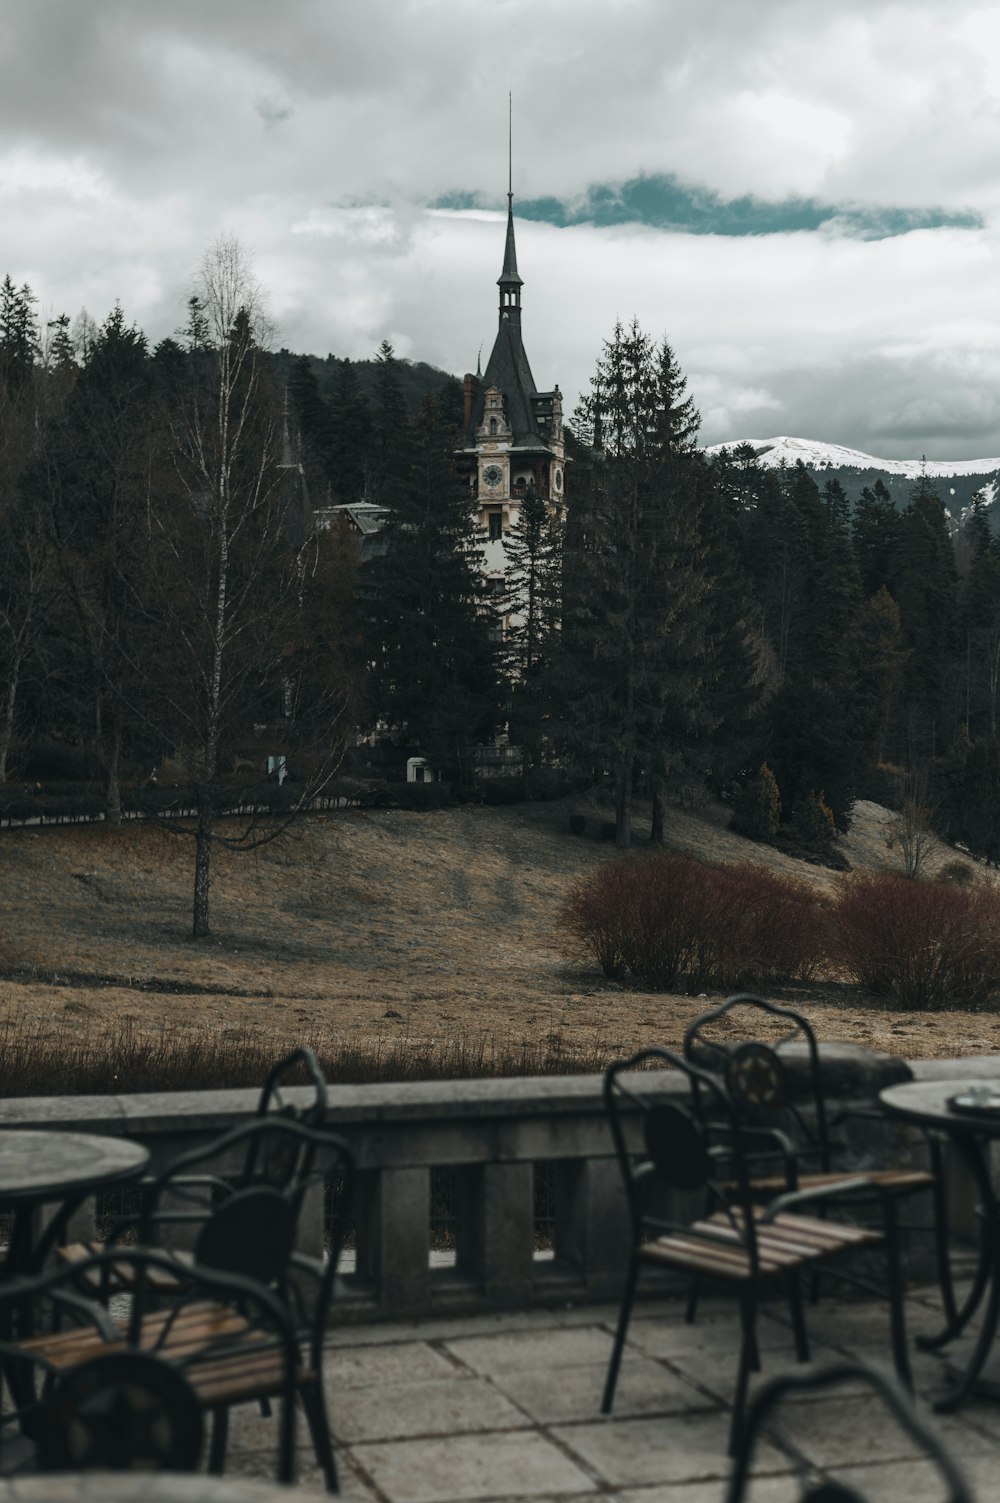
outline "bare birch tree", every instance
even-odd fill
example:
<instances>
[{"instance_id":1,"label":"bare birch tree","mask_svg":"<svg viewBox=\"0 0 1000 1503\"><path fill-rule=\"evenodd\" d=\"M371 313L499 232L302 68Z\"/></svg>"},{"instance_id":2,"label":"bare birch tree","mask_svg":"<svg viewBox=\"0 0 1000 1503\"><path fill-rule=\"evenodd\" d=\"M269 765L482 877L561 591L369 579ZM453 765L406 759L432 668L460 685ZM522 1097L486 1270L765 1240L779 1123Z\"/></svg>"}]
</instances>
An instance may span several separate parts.
<instances>
[{"instance_id":1,"label":"bare birch tree","mask_svg":"<svg viewBox=\"0 0 1000 1503\"><path fill-rule=\"evenodd\" d=\"M299 785L299 798L280 820L261 823L258 799L244 821L218 823L232 799L220 780L236 744L251 737L254 723L278 723L287 737L301 698L294 683L294 643L301 638L302 570L292 514L299 503L281 466L281 404L270 380L265 352L269 334L262 294L246 255L236 239L222 238L206 253L194 285L206 336L201 347L188 352L182 372L172 371L162 396L177 484L160 488L148 517L148 552L142 587L147 626L144 659L155 665L159 734L186 758L196 810L194 828L159 811L171 828L195 838L193 933L196 938L210 933L209 894L212 849L216 844L247 851L274 837L335 769L342 734L339 691L309 695L311 749L319 775Z\"/></svg>"}]
</instances>

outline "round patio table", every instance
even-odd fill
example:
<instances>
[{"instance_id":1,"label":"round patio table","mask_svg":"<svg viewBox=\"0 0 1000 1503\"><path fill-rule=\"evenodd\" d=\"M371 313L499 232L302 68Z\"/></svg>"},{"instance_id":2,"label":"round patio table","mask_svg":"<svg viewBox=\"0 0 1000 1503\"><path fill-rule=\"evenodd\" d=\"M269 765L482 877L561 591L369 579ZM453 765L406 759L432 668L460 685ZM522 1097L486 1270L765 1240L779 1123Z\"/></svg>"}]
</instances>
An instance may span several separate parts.
<instances>
[{"instance_id":1,"label":"round patio table","mask_svg":"<svg viewBox=\"0 0 1000 1503\"><path fill-rule=\"evenodd\" d=\"M8 1277L37 1271L62 1234L72 1214L89 1194L124 1184L140 1175L149 1162L149 1150L127 1138L60 1130L49 1131L2 1129L0 1133L0 1208L14 1211L14 1221L3 1274ZM58 1202L60 1207L39 1237L35 1237L34 1212L41 1206Z\"/></svg>"},{"instance_id":2,"label":"round patio table","mask_svg":"<svg viewBox=\"0 0 1000 1503\"><path fill-rule=\"evenodd\" d=\"M1000 1213L989 1173L988 1144L1000 1138L1000 1073L994 1081L979 1078L918 1081L888 1087L878 1094L880 1103L886 1114L932 1133L946 1135L972 1175L979 1198L978 1210L981 1227L980 1249L975 1278L960 1309L946 1303L946 1324L935 1336L918 1338L918 1344L926 1349L937 1349L961 1335L985 1299L983 1323L953 1392L935 1402L934 1409L949 1413L971 1392L990 1353L1000 1321Z\"/></svg>"}]
</instances>

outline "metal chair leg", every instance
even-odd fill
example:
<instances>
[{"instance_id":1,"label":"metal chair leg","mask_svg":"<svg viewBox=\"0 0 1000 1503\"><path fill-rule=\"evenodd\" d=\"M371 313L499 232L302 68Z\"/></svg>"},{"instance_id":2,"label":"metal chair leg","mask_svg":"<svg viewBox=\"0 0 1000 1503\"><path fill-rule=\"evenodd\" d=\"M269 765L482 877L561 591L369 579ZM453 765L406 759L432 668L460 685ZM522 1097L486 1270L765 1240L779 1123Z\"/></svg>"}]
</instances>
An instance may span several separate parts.
<instances>
[{"instance_id":1,"label":"metal chair leg","mask_svg":"<svg viewBox=\"0 0 1000 1503\"><path fill-rule=\"evenodd\" d=\"M209 1474L222 1475L225 1469L228 1439L229 1411L228 1407L222 1407L212 1410L212 1425L208 1466Z\"/></svg>"},{"instance_id":2,"label":"metal chair leg","mask_svg":"<svg viewBox=\"0 0 1000 1503\"><path fill-rule=\"evenodd\" d=\"M932 1192L935 1248L939 1284L946 1327L954 1327L958 1320L949 1254L948 1239L949 1230L947 1204L944 1189L944 1171L942 1145L939 1139L932 1135L929 1139L932 1172L934 1177Z\"/></svg>"},{"instance_id":3,"label":"metal chair leg","mask_svg":"<svg viewBox=\"0 0 1000 1503\"><path fill-rule=\"evenodd\" d=\"M300 1388L303 1406L309 1426L314 1451L318 1465L323 1470L327 1491L334 1494L340 1491L332 1439L321 1381Z\"/></svg>"},{"instance_id":4,"label":"metal chair leg","mask_svg":"<svg viewBox=\"0 0 1000 1503\"><path fill-rule=\"evenodd\" d=\"M934 1412L951 1413L971 1391L994 1345L1000 1316L1000 1249L994 1211L984 1225L984 1233L989 1236L992 1272L982 1323L972 1354L956 1387L951 1393L933 1403Z\"/></svg>"},{"instance_id":5,"label":"metal chair leg","mask_svg":"<svg viewBox=\"0 0 1000 1503\"><path fill-rule=\"evenodd\" d=\"M700 1286L697 1278L691 1278L689 1285L689 1290L684 1319L687 1324L691 1324L695 1322L700 1293Z\"/></svg>"},{"instance_id":6,"label":"metal chair leg","mask_svg":"<svg viewBox=\"0 0 1000 1503\"><path fill-rule=\"evenodd\" d=\"M738 1454L743 1438L746 1404L751 1370L759 1370L760 1363L756 1333L756 1298L741 1299L740 1306L741 1329L742 1334L739 1363L735 1388L729 1438L728 1455L732 1457Z\"/></svg>"},{"instance_id":7,"label":"metal chair leg","mask_svg":"<svg viewBox=\"0 0 1000 1503\"><path fill-rule=\"evenodd\" d=\"M633 1253L629 1266L610 1360L601 1405L601 1414L607 1414L611 1412L621 1359L633 1305L638 1271L638 1257Z\"/></svg>"},{"instance_id":8,"label":"metal chair leg","mask_svg":"<svg viewBox=\"0 0 1000 1503\"><path fill-rule=\"evenodd\" d=\"M788 1277L788 1300L795 1343L797 1360L801 1363L807 1363L810 1359L810 1350L808 1334L804 1315L800 1275L793 1273Z\"/></svg>"},{"instance_id":9,"label":"metal chair leg","mask_svg":"<svg viewBox=\"0 0 1000 1503\"><path fill-rule=\"evenodd\" d=\"M892 1349L895 1369L900 1381L909 1391L913 1392L913 1382L908 1353L905 1319L903 1274L896 1203L891 1197L886 1200L884 1208L885 1216L886 1254Z\"/></svg>"}]
</instances>

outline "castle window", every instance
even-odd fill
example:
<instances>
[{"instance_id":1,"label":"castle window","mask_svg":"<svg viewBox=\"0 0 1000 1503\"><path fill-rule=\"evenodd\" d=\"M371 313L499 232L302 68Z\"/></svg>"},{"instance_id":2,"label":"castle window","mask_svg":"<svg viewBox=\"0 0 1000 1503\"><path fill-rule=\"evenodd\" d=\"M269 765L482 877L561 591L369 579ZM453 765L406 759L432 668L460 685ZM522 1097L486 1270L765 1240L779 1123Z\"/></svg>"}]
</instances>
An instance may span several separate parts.
<instances>
[{"instance_id":1,"label":"castle window","mask_svg":"<svg viewBox=\"0 0 1000 1503\"><path fill-rule=\"evenodd\" d=\"M490 418L490 432L491 436L496 436L498 429L496 418Z\"/></svg>"},{"instance_id":2,"label":"castle window","mask_svg":"<svg viewBox=\"0 0 1000 1503\"><path fill-rule=\"evenodd\" d=\"M492 511L488 513L488 535L490 540L498 540L502 538L503 532L503 520L501 511Z\"/></svg>"}]
</instances>

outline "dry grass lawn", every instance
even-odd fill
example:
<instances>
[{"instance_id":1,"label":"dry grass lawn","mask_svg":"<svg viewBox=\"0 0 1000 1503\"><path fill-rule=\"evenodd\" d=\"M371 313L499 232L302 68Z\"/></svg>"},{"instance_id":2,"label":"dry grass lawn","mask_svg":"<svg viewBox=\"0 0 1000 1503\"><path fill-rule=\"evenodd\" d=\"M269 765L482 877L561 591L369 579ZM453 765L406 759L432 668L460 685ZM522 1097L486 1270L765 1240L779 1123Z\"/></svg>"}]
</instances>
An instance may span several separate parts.
<instances>
[{"instance_id":1,"label":"dry grass lawn","mask_svg":"<svg viewBox=\"0 0 1000 1503\"><path fill-rule=\"evenodd\" d=\"M129 1022L140 1031L261 1033L274 1044L421 1044L477 1040L490 1049L557 1039L563 1051L601 1059L651 1040L673 1045L706 999L631 991L606 982L584 957L568 955L561 943L558 912L572 880L614 852L594 836L571 836L564 803L420 813L354 810L313 817L253 856L215 853L212 892L213 936L208 942L189 939L192 844L148 826L92 826L0 832L0 1012L24 1020L39 1038L91 1039ZM846 987L829 985L785 994L812 1018L822 1038L852 1041L912 1058L992 1052L1000 1045L1000 1017L989 1011L907 1015ZM827 886L837 875L745 841L728 831L724 808L671 816L669 841L679 847L726 860L759 860ZM862 803L842 851L853 867L893 863L885 843L886 811Z\"/></svg>"}]
</instances>

